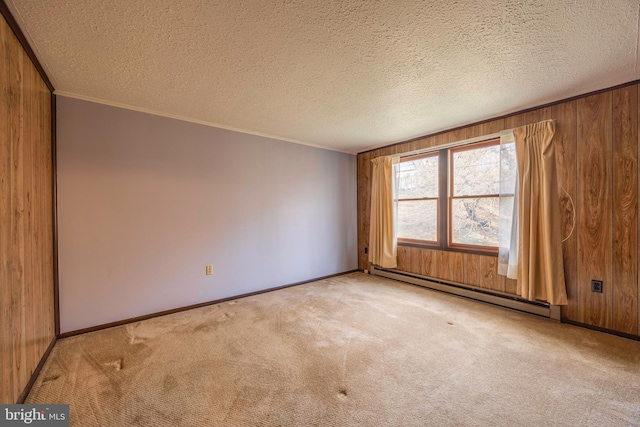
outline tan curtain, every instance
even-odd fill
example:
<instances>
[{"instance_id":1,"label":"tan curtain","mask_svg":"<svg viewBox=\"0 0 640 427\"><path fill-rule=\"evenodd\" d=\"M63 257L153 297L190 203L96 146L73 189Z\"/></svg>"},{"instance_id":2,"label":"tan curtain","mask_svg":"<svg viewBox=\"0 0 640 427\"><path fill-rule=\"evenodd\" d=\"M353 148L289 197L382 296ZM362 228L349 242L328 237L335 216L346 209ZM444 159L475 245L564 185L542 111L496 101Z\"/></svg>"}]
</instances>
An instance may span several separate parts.
<instances>
[{"instance_id":1,"label":"tan curtain","mask_svg":"<svg viewBox=\"0 0 640 427\"><path fill-rule=\"evenodd\" d=\"M519 176L518 190L519 194L518 209L518 271L517 286L519 295L529 300L542 300L554 305L567 305L562 256L560 213L554 145L552 139L555 132L555 124L551 120L514 129Z\"/></svg>"},{"instance_id":2,"label":"tan curtain","mask_svg":"<svg viewBox=\"0 0 640 427\"><path fill-rule=\"evenodd\" d=\"M373 158L370 224L369 251L369 262L385 268L395 268L397 264L397 248L395 224L396 218L393 184L393 164L398 161L390 156Z\"/></svg>"}]
</instances>

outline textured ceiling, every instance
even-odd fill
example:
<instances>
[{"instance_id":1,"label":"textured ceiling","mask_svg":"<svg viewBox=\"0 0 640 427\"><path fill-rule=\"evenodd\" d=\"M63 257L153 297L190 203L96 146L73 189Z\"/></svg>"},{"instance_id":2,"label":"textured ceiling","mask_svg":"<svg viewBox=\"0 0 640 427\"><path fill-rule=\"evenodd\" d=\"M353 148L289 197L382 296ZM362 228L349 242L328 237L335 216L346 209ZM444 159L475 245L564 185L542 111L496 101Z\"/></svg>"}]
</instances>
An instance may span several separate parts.
<instances>
[{"instance_id":1,"label":"textured ceiling","mask_svg":"<svg viewBox=\"0 0 640 427\"><path fill-rule=\"evenodd\" d=\"M8 5L25 32L59 93L158 113L237 130L349 152L357 152L638 79L638 49L640 0L439 0L429 1L407 0L379 1L333 0L210 1L200 0L7 0Z\"/></svg>"}]
</instances>

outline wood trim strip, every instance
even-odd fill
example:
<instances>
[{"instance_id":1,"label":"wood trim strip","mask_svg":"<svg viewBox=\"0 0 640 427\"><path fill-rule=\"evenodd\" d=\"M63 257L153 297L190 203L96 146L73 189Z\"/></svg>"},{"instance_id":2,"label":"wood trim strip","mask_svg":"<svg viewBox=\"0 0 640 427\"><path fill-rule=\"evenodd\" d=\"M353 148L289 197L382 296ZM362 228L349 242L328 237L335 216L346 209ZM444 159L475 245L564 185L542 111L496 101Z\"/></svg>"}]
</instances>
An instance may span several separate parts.
<instances>
[{"instance_id":1,"label":"wood trim strip","mask_svg":"<svg viewBox=\"0 0 640 427\"><path fill-rule=\"evenodd\" d=\"M499 198L501 194L487 194L483 195L470 195L450 196L451 200L468 199L489 198ZM509 197L514 196L514 194L505 194L505 196Z\"/></svg>"},{"instance_id":2,"label":"wood trim strip","mask_svg":"<svg viewBox=\"0 0 640 427\"><path fill-rule=\"evenodd\" d=\"M57 200L57 97L51 94L51 134L52 178L52 203L53 247L53 261L54 303L54 333L56 337L60 335L60 320L59 297L59 279L58 256L58 223Z\"/></svg>"},{"instance_id":3,"label":"wood trim strip","mask_svg":"<svg viewBox=\"0 0 640 427\"><path fill-rule=\"evenodd\" d=\"M554 106L564 103L600 94L606 92L627 87L628 86L640 83L640 79L625 83L575 96L529 108L504 115L483 120L473 123L455 127L434 133L420 136L413 138L363 151L358 153L358 155L389 148L416 141L466 129L476 126L482 125L494 121L507 119L537 110ZM517 126L504 126L507 128L515 127Z\"/></svg>"},{"instance_id":4,"label":"wood trim strip","mask_svg":"<svg viewBox=\"0 0 640 427\"><path fill-rule=\"evenodd\" d=\"M399 202L404 201L431 201L435 200L436 201L440 199L437 197L424 197L422 198L397 198L398 203Z\"/></svg>"},{"instance_id":5,"label":"wood trim strip","mask_svg":"<svg viewBox=\"0 0 640 427\"><path fill-rule=\"evenodd\" d=\"M452 156L454 153L459 152L474 150L488 147L497 146L499 147L501 139L499 136L498 138L492 138L485 140L477 142L465 144L460 146L452 147L448 148L448 149ZM481 134L477 137L483 137Z\"/></svg>"},{"instance_id":6,"label":"wood trim strip","mask_svg":"<svg viewBox=\"0 0 640 427\"><path fill-rule=\"evenodd\" d=\"M448 196L448 181L447 177L448 171L448 162L449 158L447 149L438 151L439 155L438 183L439 191L438 218L438 234L439 250L444 250L449 244L450 238L448 234L449 212L449 208L447 200Z\"/></svg>"},{"instance_id":7,"label":"wood trim strip","mask_svg":"<svg viewBox=\"0 0 640 427\"><path fill-rule=\"evenodd\" d=\"M0 0L0 14L2 14L25 51L37 70L41 77L52 94L55 90L50 80L24 35L18 24L4 0Z\"/></svg>"},{"instance_id":8,"label":"wood trim strip","mask_svg":"<svg viewBox=\"0 0 640 427\"><path fill-rule=\"evenodd\" d=\"M412 155L402 156L399 161L400 163L405 162L413 161L426 158L439 156L438 155L438 151L440 150L434 150L429 152L420 154L416 154Z\"/></svg>"},{"instance_id":9,"label":"wood trim strip","mask_svg":"<svg viewBox=\"0 0 640 427\"><path fill-rule=\"evenodd\" d=\"M449 246L445 250L453 249L457 249L462 252L469 253L469 251L475 251L479 255L487 255L496 254L496 257L499 252L499 248L497 247L482 245L476 245L457 243L449 243Z\"/></svg>"},{"instance_id":10,"label":"wood trim strip","mask_svg":"<svg viewBox=\"0 0 640 427\"><path fill-rule=\"evenodd\" d=\"M438 241L422 240L416 239L402 238L398 237L397 240L397 244L399 245L403 244L407 246L414 247L422 248L423 247L428 248L439 249L440 247Z\"/></svg>"},{"instance_id":11,"label":"wood trim strip","mask_svg":"<svg viewBox=\"0 0 640 427\"><path fill-rule=\"evenodd\" d=\"M505 127L500 127L499 131L482 133L469 138L464 138L465 132L460 131L449 133L447 140L450 142L419 148L410 148L410 152L403 149L398 150L399 147L395 147L396 149L395 155L399 156L400 160L406 158L410 158L443 150L463 149L468 146L472 146L494 140L499 140L511 128ZM477 126L472 126L472 129L484 129L486 125L479 125ZM492 123L499 123L501 120L489 122ZM423 138L417 141L422 141L428 138ZM384 150L388 147L382 147L381 150ZM458 139L459 135L462 139ZM466 131L466 128L461 130ZM396 144L391 145L395 146Z\"/></svg>"},{"instance_id":12,"label":"wood trim strip","mask_svg":"<svg viewBox=\"0 0 640 427\"><path fill-rule=\"evenodd\" d=\"M498 251L485 251L479 250L474 247L467 248L455 246L450 246L443 248L434 244L421 243L413 242L401 241L399 240L397 244L400 246L404 246L423 249L428 250L435 250L441 252L451 252L464 253L484 256L493 257L498 257Z\"/></svg>"},{"instance_id":13,"label":"wood trim strip","mask_svg":"<svg viewBox=\"0 0 640 427\"><path fill-rule=\"evenodd\" d=\"M31 390L37 378L57 341L57 337L53 337L53 338L33 372L30 378L23 391L18 398L16 402L18 404L23 404Z\"/></svg>"},{"instance_id":14,"label":"wood trim strip","mask_svg":"<svg viewBox=\"0 0 640 427\"><path fill-rule=\"evenodd\" d=\"M58 340L74 336L127 324L176 313L217 304L229 301L258 295L287 288L348 274L361 271L357 269L352 270L293 283L271 288L220 299L210 301L172 309L135 317L77 330L63 333L58 336Z\"/></svg>"},{"instance_id":15,"label":"wood trim strip","mask_svg":"<svg viewBox=\"0 0 640 427\"><path fill-rule=\"evenodd\" d=\"M624 338L630 339L631 340L640 341L640 335L629 334L621 332L606 328L604 328L572 320L562 317L560 322L596 331L606 333Z\"/></svg>"}]
</instances>

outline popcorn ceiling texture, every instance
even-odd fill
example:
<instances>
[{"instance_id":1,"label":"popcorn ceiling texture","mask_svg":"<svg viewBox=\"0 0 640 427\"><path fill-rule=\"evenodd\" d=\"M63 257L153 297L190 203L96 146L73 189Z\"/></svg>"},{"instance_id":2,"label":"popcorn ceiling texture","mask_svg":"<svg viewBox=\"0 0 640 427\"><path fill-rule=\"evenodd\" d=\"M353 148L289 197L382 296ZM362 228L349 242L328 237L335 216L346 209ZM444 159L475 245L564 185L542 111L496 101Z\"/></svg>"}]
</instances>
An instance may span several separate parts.
<instances>
[{"instance_id":1,"label":"popcorn ceiling texture","mask_svg":"<svg viewBox=\"0 0 640 427\"><path fill-rule=\"evenodd\" d=\"M430 1L404 0L373 2L350 0L209 1L195 0L94 0L90 1L10 0L7 1L60 94L91 98L230 128L350 152L356 152L638 79L638 24L640 0L509 1L505 0Z\"/></svg>"}]
</instances>

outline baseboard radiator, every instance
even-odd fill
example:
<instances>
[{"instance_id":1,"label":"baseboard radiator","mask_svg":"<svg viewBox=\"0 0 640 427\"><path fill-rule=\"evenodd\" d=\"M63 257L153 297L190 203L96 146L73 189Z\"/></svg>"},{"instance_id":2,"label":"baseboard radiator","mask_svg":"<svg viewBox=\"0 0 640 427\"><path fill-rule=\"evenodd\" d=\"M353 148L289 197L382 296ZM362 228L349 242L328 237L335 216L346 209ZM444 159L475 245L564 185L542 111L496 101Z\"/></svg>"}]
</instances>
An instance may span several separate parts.
<instances>
[{"instance_id":1,"label":"baseboard radiator","mask_svg":"<svg viewBox=\"0 0 640 427\"><path fill-rule=\"evenodd\" d=\"M371 274L396 280L439 291L448 293L467 298L504 307L521 311L549 318L556 320L560 320L560 306L551 305L541 302L530 302L507 294L503 294L462 284L400 271L391 269L383 269L376 266L372 266Z\"/></svg>"}]
</instances>

